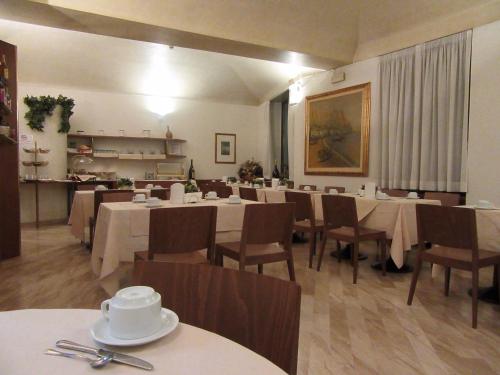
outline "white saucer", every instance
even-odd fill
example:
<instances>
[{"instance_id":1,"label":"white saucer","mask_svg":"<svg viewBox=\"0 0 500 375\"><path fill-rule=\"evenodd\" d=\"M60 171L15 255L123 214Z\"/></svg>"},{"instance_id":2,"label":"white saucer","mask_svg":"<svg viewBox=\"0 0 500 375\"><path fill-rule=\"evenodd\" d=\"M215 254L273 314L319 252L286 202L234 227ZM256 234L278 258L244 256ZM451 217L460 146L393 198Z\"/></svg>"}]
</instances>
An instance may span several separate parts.
<instances>
[{"instance_id":1,"label":"white saucer","mask_svg":"<svg viewBox=\"0 0 500 375\"><path fill-rule=\"evenodd\" d=\"M137 339L128 340L126 339L121 339L111 336L108 321L102 317L94 324L90 331L92 337L96 342L107 345L118 346L134 346L146 344L159 339L171 333L178 325L179 319L176 313L163 307L161 311L162 319L162 327L155 333L149 336Z\"/></svg>"},{"instance_id":2,"label":"white saucer","mask_svg":"<svg viewBox=\"0 0 500 375\"><path fill-rule=\"evenodd\" d=\"M412 199L417 200L421 198L419 197L404 197L407 199Z\"/></svg>"},{"instance_id":3,"label":"white saucer","mask_svg":"<svg viewBox=\"0 0 500 375\"><path fill-rule=\"evenodd\" d=\"M219 200L220 198L221 197L209 198L205 197L205 200Z\"/></svg>"},{"instance_id":4,"label":"white saucer","mask_svg":"<svg viewBox=\"0 0 500 375\"><path fill-rule=\"evenodd\" d=\"M392 198L388 197L378 197L380 198L376 198L376 200L389 200Z\"/></svg>"},{"instance_id":5,"label":"white saucer","mask_svg":"<svg viewBox=\"0 0 500 375\"><path fill-rule=\"evenodd\" d=\"M146 203L146 202L145 198L144 200L140 200L134 199L131 201L134 203Z\"/></svg>"},{"instance_id":6,"label":"white saucer","mask_svg":"<svg viewBox=\"0 0 500 375\"><path fill-rule=\"evenodd\" d=\"M233 202L228 200L227 203L228 204L241 204L242 203L241 200L236 202Z\"/></svg>"},{"instance_id":7,"label":"white saucer","mask_svg":"<svg viewBox=\"0 0 500 375\"><path fill-rule=\"evenodd\" d=\"M500 208L494 207L495 206L489 207L480 207L476 205L472 206L476 209L485 210L499 210Z\"/></svg>"},{"instance_id":8,"label":"white saucer","mask_svg":"<svg viewBox=\"0 0 500 375\"><path fill-rule=\"evenodd\" d=\"M146 203L145 207L148 208L155 208L162 207L162 204L160 203Z\"/></svg>"}]
</instances>

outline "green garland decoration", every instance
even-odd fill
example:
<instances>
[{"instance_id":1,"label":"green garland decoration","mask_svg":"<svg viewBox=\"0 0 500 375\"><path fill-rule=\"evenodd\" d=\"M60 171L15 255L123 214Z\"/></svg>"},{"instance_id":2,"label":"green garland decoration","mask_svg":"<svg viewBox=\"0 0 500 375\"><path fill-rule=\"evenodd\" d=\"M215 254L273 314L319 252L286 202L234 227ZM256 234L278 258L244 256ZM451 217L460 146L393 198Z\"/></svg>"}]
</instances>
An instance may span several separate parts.
<instances>
[{"instance_id":1,"label":"green garland decoration","mask_svg":"<svg viewBox=\"0 0 500 375\"><path fill-rule=\"evenodd\" d=\"M49 96L39 96L41 97L27 96L24 98L24 102L28 107L29 109L24 116L28 121L27 125L33 130L44 132L44 122L47 115L52 115L56 105L62 106L60 126L58 130L59 133L68 133L70 129L70 125L69 118L74 114L72 110L75 104L74 99L65 97L60 95L56 98Z\"/></svg>"}]
</instances>

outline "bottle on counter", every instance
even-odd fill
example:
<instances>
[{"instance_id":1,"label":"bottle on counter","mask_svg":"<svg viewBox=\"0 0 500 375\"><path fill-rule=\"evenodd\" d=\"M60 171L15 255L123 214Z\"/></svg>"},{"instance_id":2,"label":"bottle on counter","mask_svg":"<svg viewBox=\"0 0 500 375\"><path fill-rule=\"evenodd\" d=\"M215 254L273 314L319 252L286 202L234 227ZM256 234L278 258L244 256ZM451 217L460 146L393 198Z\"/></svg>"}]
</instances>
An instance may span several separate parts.
<instances>
[{"instance_id":1,"label":"bottle on counter","mask_svg":"<svg viewBox=\"0 0 500 375\"><path fill-rule=\"evenodd\" d=\"M193 159L191 159L190 163L190 167L188 171L188 180L192 180L196 178L195 175L195 170L193 164Z\"/></svg>"},{"instance_id":2,"label":"bottle on counter","mask_svg":"<svg viewBox=\"0 0 500 375\"><path fill-rule=\"evenodd\" d=\"M272 173L272 177L274 178L278 178L279 180L280 176L280 173L278 169L277 162L277 160L275 160L274 168Z\"/></svg>"}]
</instances>

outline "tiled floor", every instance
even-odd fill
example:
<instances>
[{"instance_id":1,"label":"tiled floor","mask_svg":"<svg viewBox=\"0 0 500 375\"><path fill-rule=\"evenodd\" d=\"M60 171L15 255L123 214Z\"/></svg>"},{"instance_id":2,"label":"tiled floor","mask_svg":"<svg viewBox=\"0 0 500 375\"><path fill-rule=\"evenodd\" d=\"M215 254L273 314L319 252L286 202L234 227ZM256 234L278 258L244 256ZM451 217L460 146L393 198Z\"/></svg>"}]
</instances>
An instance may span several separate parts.
<instances>
[{"instance_id":1,"label":"tiled floor","mask_svg":"<svg viewBox=\"0 0 500 375\"><path fill-rule=\"evenodd\" d=\"M450 296L444 298L442 278L431 280L429 266L423 270L413 306L406 305L410 274L384 276L368 267L374 255L373 249L365 246L364 251L370 254L370 260L361 262L357 286L352 284L351 267L345 262L339 264L330 257L325 257L321 273L307 268L307 245L296 245L294 249L297 279L303 288L299 353L299 375L343 374L500 374L500 307L483 303L479 304L479 329L471 329L471 303L467 291L471 279L453 272ZM98 308L102 300L106 298L90 268L90 255L70 234L66 225L23 230L23 249L21 257L0 262L0 310L28 308ZM287 279L287 272L284 263L264 266L264 273ZM481 273L481 282L484 286L491 282L491 270ZM225 261L232 268L236 264Z\"/></svg>"}]
</instances>

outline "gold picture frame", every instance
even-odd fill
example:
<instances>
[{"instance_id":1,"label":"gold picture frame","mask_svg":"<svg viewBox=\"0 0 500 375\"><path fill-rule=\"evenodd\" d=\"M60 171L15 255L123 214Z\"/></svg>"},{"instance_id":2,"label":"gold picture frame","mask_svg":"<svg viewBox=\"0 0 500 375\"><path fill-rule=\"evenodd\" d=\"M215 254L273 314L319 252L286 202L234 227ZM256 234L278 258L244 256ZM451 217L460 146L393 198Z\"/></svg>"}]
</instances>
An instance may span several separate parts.
<instances>
[{"instance_id":1,"label":"gold picture frame","mask_svg":"<svg viewBox=\"0 0 500 375\"><path fill-rule=\"evenodd\" d=\"M304 175L368 176L370 116L370 105L371 87L370 82L312 96L306 97L305 124L305 140Z\"/></svg>"}]
</instances>

